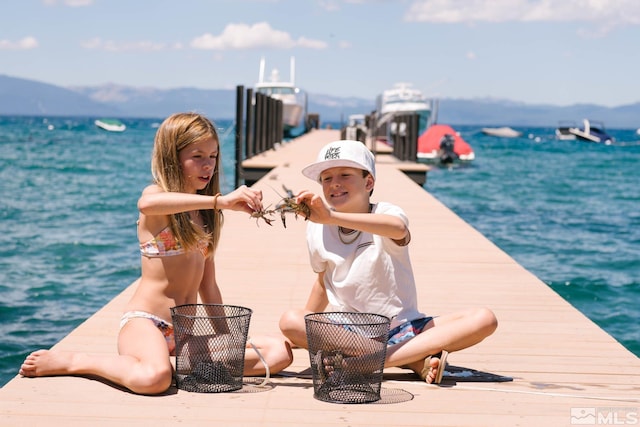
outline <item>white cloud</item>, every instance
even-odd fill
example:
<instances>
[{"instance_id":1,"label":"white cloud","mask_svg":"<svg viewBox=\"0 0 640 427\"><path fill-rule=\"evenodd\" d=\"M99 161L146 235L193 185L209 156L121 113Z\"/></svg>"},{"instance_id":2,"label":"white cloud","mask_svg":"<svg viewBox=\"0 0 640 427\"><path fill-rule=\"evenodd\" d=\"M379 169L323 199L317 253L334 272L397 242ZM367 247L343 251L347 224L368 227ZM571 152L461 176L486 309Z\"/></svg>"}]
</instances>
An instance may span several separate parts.
<instances>
[{"instance_id":1,"label":"white cloud","mask_svg":"<svg viewBox=\"0 0 640 427\"><path fill-rule=\"evenodd\" d=\"M441 23L500 22L582 22L592 24L602 33L621 25L635 25L640 24L640 3L636 0L415 0L405 14L406 21Z\"/></svg>"},{"instance_id":2,"label":"white cloud","mask_svg":"<svg viewBox=\"0 0 640 427\"><path fill-rule=\"evenodd\" d=\"M75 7L80 7L89 6L93 4L93 0L65 0L64 3L66 6Z\"/></svg>"},{"instance_id":3,"label":"white cloud","mask_svg":"<svg viewBox=\"0 0 640 427\"><path fill-rule=\"evenodd\" d=\"M318 40L314 40L302 37L295 41L287 32L273 29L267 22L261 22L251 26L244 24L228 24L219 36L207 33L195 38L190 42L190 46L195 49L216 50L242 50L262 48L289 49L297 46L306 48L317 49L324 49L328 46L325 42Z\"/></svg>"},{"instance_id":4,"label":"white cloud","mask_svg":"<svg viewBox=\"0 0 640 427\"><path fill-rule=\"evenodd\" d=\"M340 10L340 6L337 2L332 0L326 1L322 0L318 2L318 5L323 9L328 12L333 12L338 11Z\"/></svg>"},{"instance_id":5,"label":"white cloud","mask_svg":"<svg viewBox=\"0 0 640 427\"><path fill-rule=\"evenodd\" d=\"M220 50L237 50L268 47L289 48L293 47L295 44L289 34L285 32L272 29L266 21L249 26L245 24L228 24L223 31L221 35L217 36L207 33L192 40L190 46L197 49Z\"/></svg>"},{"instance_id":6,"label":"white cloud","mask_svg":"<svg viewBox=\"0 0 640 427\"><path fill-rule=\"evenodd\" d=\"M38 47L38 43L37 39L31 36L27 36L16 42L12 42L14 41L0 39L0 50L25 50L34 49Z\"/></svg>"},{"instance_id":7,"label":"white cloud","mask_svg":"<svg viewBox=\"0 0 640 427\"><path fill-rule=\"evenodd\" d=\"M42 0L42 3L48 6L54 6L58 4L59 3L61 3L66 6L73 7L80 7L89 6L93 4L95 0L63 0L59 2L58 0Z\"/></svg>"},{"instance_id":8,"label":"white cloud","mask_svg":"<svg viewBox=\"0 0 640 427\"><path fill-rule=\"evenodd\" d=\"M320 50L328 47L327 42L301 37L295 41L288 33L272 29L266 21L250 26L243 24L229 24L218 37L208 33L197 37L190 42L189 47L197 49L221 51L230 50L242 50L258 48L270 48L289 49L295 47ZM180 43L169 44L147 41L119 42L98 38L82 41L81 46L87 49L114 52L148 52L183 49L185 47Z\"/></svg>"},{"instance_id":9,"label":"white cloud","mask_svg":"<svg viewBox=\"0 0 640 427\"><path fill-rule=\"evenodd\" d=\"M170 44L160 43L156 43L148 41L126 42L117 42L109 40L103 40L99 38L95 38L82 42L81 45L84 48L92 50L101 50L111 52L149 52L169 50L178 50L183 48L182 44L178 43Z\"/></svg>"},{"instance_id":10,"label":"white cloud","mask_svg":"<svg viewBox=\"0 0 640 427\"><path fill-rule=\"evenodd\" d=\"M324 10L328 12L336 12L342 10L342 3L360 5L366 5L367 3L371 4L387 2L393 3L399 0L317 0L317 5ZM406 0L402 0L403 2Z\"/></svg>"},{"instance_id":11,"label":"white cloud","mask_svg":"<svg viewBox=\"0 0 640 427\"><path fill-rule=\"evenodd\" d=\"M297 42L296 44L301 47L305 48L321 50L321 49L325 49L328 47L327 43L322 41L309 39L304 37L300 37Z\"/></svg>"}]
</instances>

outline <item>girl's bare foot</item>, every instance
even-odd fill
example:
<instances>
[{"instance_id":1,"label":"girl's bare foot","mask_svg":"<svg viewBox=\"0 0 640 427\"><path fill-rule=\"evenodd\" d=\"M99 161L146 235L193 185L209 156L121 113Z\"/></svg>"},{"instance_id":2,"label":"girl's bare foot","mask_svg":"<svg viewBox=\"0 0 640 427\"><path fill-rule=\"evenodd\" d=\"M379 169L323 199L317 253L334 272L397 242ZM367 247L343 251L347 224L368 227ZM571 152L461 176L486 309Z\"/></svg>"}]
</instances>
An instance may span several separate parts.
<instances>
[{"instance_id":1,"label":"girl's bare foot","mask_svg":"<svg viewBox=\"0 0 640 427\"><path fill-rule=\"evenodd\" d=\"M74 361L79 355L73 353L47 350L37 350L26 357L18 372L25 377L35 377L71 374L73 370Z\"/></svg>"}]
</instances>

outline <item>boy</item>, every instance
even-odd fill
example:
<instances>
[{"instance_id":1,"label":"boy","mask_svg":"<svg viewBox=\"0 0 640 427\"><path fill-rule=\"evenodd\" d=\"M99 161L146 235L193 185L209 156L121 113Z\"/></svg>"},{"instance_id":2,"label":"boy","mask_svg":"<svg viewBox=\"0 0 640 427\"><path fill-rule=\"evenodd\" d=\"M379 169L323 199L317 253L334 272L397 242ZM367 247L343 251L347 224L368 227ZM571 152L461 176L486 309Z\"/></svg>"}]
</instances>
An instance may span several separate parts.
<instances>
[{"instance_id":1,"label":"boy","mask_svg":"<svg viewBox=\"0 0 640 427\"><path fill-rule=\"evenodd\" d=\"M371 152L360 141L340 140L328 144L320 151L316 162L304 168L302 174L322 185L324 198L310 191L302 191L297 197L297 202L307 204L311 211L307 232L307 240L311 265L317 275L305 308L286 311L280 319L280 327L285 336L297 346L307 348L304 315L324 311L329 304L337 311L349 311L375 313L389 317L391 321L385 367L397 366L411 369L428 383L440 384L446 364L448 352L461 350L478 343L494 332L497 326L496 316L488 308L472 309L434 317L426 316L418 310L416 288L408 250L410 239L407 217L401 208L385 202L371 203L370 199L375 183L375 159ZM324 366L329 372L332 366ZM322 360L327 365L332 361Z\"/></svg>"}]
</instances>

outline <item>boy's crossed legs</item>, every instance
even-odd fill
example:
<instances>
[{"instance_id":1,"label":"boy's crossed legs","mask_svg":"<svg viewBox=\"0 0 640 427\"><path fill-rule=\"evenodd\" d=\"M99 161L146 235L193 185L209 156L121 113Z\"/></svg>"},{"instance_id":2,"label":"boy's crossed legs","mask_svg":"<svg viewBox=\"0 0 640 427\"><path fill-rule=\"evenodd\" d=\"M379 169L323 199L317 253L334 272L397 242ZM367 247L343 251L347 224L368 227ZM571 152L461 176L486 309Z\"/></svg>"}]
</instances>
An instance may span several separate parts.
<instances>
[{"instance_id":1,"label":"boy's crossed legs","mask_svg":"<svg viewBox=\"0 0 640 427\"><path fill-rule=\"evenodd\" d=\"M448 352L458 351L476 344L494 332L497 326L497 320L495 316L490 310L483 308L464 310L436 317L428 321L422 330L416 335L396 344L387 347L386 356L384 367L399 367L411 369L422 379L428 383L439 383L445 367ZM281 330L288 339L299 347L307 348L304 315L309 314L301 310L290 310L281 317L280 324ZM329 376L335 369L335 357L321 357L324 368ZM345 366L349 366L351 356L357 358L358 354L350 354L349 349L345 349L345 358L339 362ZM357 362L361 366L366 366L361 361ZM338 339L337 342L346 342Z\"/></svg>"}]
</instances>

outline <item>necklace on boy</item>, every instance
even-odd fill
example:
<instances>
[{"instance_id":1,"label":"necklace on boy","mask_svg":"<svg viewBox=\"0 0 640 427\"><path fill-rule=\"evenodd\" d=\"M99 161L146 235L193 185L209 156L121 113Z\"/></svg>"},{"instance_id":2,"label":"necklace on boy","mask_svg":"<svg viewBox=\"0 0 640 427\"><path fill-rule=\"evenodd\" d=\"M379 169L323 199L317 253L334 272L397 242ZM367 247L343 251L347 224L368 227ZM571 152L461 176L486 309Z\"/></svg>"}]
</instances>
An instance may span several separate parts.
<instances>
[{"instance_id":1,"label":"necklace on boy","mask_svg":"<svg viewBox=\"0 0 640 427\"><path fill-rule=\"evenodd\" d=\"M339 226L338 229L338 234L340 241L344 244L350 244L356 241L362 232L354 230L346 231L343 227ZM347 240L342 236L350 236L352 235L356 234L351 238Z\"/></svg>"},{"instance_id":2,"label":"necklace on boy","mask_svg":"<svg viewBox=\"0 0 640 427\"><path fill-rule=\"evenodd\" d=\"M362 232L361 230L356 232L356 230L352 229L348 231L340 225L338 228L338 234L339 238L342 243L347 245L352 243L356 241L359 237ZM373 204L369 204L368 212L371 213L373 208ZM342 236L350 236L354 234L355 232L355 235L351 238L347 240Z\"/></svg>"}]
</instances>

